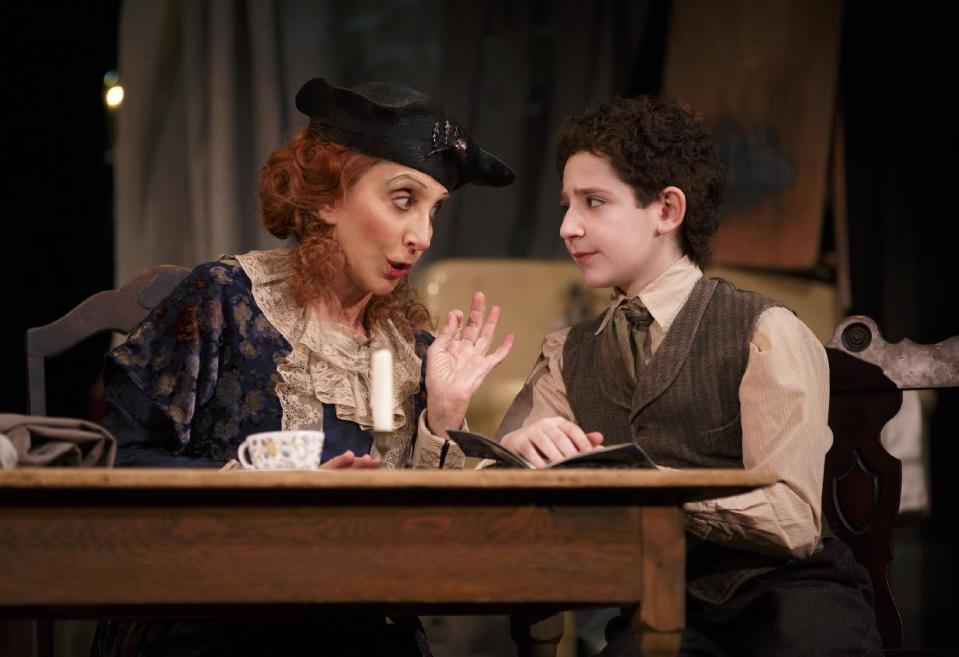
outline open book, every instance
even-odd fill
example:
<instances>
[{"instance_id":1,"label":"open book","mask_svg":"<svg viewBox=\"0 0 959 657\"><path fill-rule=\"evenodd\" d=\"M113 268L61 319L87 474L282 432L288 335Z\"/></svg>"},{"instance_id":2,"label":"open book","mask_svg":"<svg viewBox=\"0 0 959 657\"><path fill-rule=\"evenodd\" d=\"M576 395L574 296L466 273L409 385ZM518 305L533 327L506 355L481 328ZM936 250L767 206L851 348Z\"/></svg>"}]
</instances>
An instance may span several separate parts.
<instances>
[{"instance_id":1,"label":"open book","mask_svg":"<svg viewBox=\"0 0 959 657\"><path fill-rule=\"evenodd\" d=\"M575 468L579 467L596 468L651 468L655 466L642 449L637 444L630 443L606 447L599 447L550 463L546 467ZM461 431L449 430L448 435L462 450L466 456L495 460L505 467L534 468L525 458L495 441L480 435Z\"/></svg>"}]
</instances>

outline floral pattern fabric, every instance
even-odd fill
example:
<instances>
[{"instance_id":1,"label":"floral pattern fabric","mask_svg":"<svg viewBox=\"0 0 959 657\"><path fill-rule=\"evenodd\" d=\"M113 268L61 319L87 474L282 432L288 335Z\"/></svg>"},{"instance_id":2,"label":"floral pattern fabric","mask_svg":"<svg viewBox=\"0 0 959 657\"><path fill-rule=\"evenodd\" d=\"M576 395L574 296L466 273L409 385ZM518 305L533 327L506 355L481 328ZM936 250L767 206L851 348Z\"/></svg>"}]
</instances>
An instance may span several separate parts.
<instances>
[{"instance_id":1,"label":"floral pattern fabric","mask_svg":"<svg viewBox=\"0 0 959 657\"><path fill-rule=\"evenodd\" d=\"M107 354L104 375L107 391L107 409L103 424L118 438L118 466L217 467L236 456L238 446L248 434L284 428L284 412L276 391L282 380L279 368L287 363L292 346L263 313L252 294L252 282L236 259L201 264L131 332L126 341ZM396 655L424 657L430 654L425 635L417 618L398 618L388 625L383 618L354 617L347 619L232 620L184 619L106 620L99 622L92 653L94 657L131 657L139 655L241 655L268 654L279 648L291 655ZM321 403L323 429L326 434L322 461L350 449L359 454L371 452L373 438L358 423L339 417L335 404ZM418 418L426 407L425 356L433 337L422 331L413 342L418 381L402 404L412 412L408 424L412 434L404 452L411 455ZM289 644L276 642L285 635Z\"/></svg>"},{"instance_id":2,"label":"floral pattern fabric","mask_svg":"<svg viewBox=\"0 0 959 657\"><path fill-rule=\"evenodd\" d=\"M247 434L284 428L283 408L275 390L283 382L279 371L292 351L289 341L272 325L253 298L250 279L237 263L224 260L201 264L129 335L128 339L109 354L106 361L107 411L103 423L119 439L118 465L165 466L216 466L236 457L237 446ZM355 453L369 453L372 443L370 435L356 422L341 419L330 404L322 404L322 429L327 433L323 461L351 448ZM416 423L427 402L424 386L425 353L433 337L422 331L412 345L419 361L419 384L409 401L413 417L405 420L414 440Z\"/></svg>"}]
</instances>

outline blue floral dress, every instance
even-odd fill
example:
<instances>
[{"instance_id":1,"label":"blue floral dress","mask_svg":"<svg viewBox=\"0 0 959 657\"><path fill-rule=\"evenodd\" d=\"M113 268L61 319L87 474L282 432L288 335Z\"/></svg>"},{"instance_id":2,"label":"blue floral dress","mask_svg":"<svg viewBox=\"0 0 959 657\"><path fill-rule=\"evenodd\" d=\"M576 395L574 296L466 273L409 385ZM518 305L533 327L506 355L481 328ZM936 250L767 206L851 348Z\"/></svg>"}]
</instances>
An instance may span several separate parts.
<instances>
[{"instance_id":1,"label":"blue floral dress","mask_svg":"<svg viewBox=\"0 0 959 657\"><path fill-rule=\"evenodd\" d=\"M369 354L380 341L398 353L394 447L380 456L387 467L436 467L443 452L446 467L462 467L462 454L425 430L419 419L426 406L425 374L426 350L433 337L422 331L411 341L402 339L390 323L377 328L372 339L346 335L313 319L293 302L286 248L206 262L195 269L106 359L107 410L103 423L118 439L117 466L218 467L236 457L237 448L247 434L293 428L321 428L326 433L322 461L349 450L357 454L372 453L368 388ZM294 655L429 655L426 639L416 619L367 618L240 620L233 619L100 621L92 654L101 657L144 655L216 655L277 654L280 647Z\"/></svg>"}]
</instances>

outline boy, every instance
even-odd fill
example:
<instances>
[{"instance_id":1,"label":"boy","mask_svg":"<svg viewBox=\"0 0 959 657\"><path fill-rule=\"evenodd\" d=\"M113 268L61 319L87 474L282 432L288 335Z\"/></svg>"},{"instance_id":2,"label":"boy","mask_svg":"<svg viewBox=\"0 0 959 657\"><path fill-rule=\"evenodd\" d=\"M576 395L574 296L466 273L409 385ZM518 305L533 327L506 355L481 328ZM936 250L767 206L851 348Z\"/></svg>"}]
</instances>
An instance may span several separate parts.
<instances>
[{"instance_id":1,"label":"boy","mask_svg":"<svg viewBox=\"0 0 959 657\"><path fill-rule=\"evenodd\" d=\"M644 97L618 100L568 119L560 133L557 164L563 178L561 201L565 213L559 233L590 287L613 287L618 295L600 317L545 337L542 355L496 434L502 443L539 465L598 445L637 441L660 467L706 467L759 468L777 473L779 481L772 487L722 499L687 504L687 625L681 655L881 655L866 575L843 544L821 537L820 505L824 459L832 441L828 425L828 365L822 345L791 311L760 295L739 290L723 280L704 278L700 269L715 231L724 189L722 167L707 129L688 109L672 99ZM636 649L623 619L615 619L607 629L608 644L601 655L631 655Z\"/></svg>"}]
</instances>

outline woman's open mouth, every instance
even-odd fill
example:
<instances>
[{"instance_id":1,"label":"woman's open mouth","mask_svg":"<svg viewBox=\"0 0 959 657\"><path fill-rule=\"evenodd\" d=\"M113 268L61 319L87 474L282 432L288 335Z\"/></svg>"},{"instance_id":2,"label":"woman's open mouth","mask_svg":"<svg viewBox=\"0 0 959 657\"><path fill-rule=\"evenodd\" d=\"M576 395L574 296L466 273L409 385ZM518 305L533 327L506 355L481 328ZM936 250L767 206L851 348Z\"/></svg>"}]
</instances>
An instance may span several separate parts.
<instances>
[{"instance_id":1,"label":"woman's open mouth","mask_svg":"<svg viewBox=\"0 0 959 657\"><path fill-rule=\"evenodd\" d=\"M412 266L412 263L399 261L389 261L388 259L385 273L388 278L395 279L399 279L406 275Z\"/></svg>"}]
</instances>

